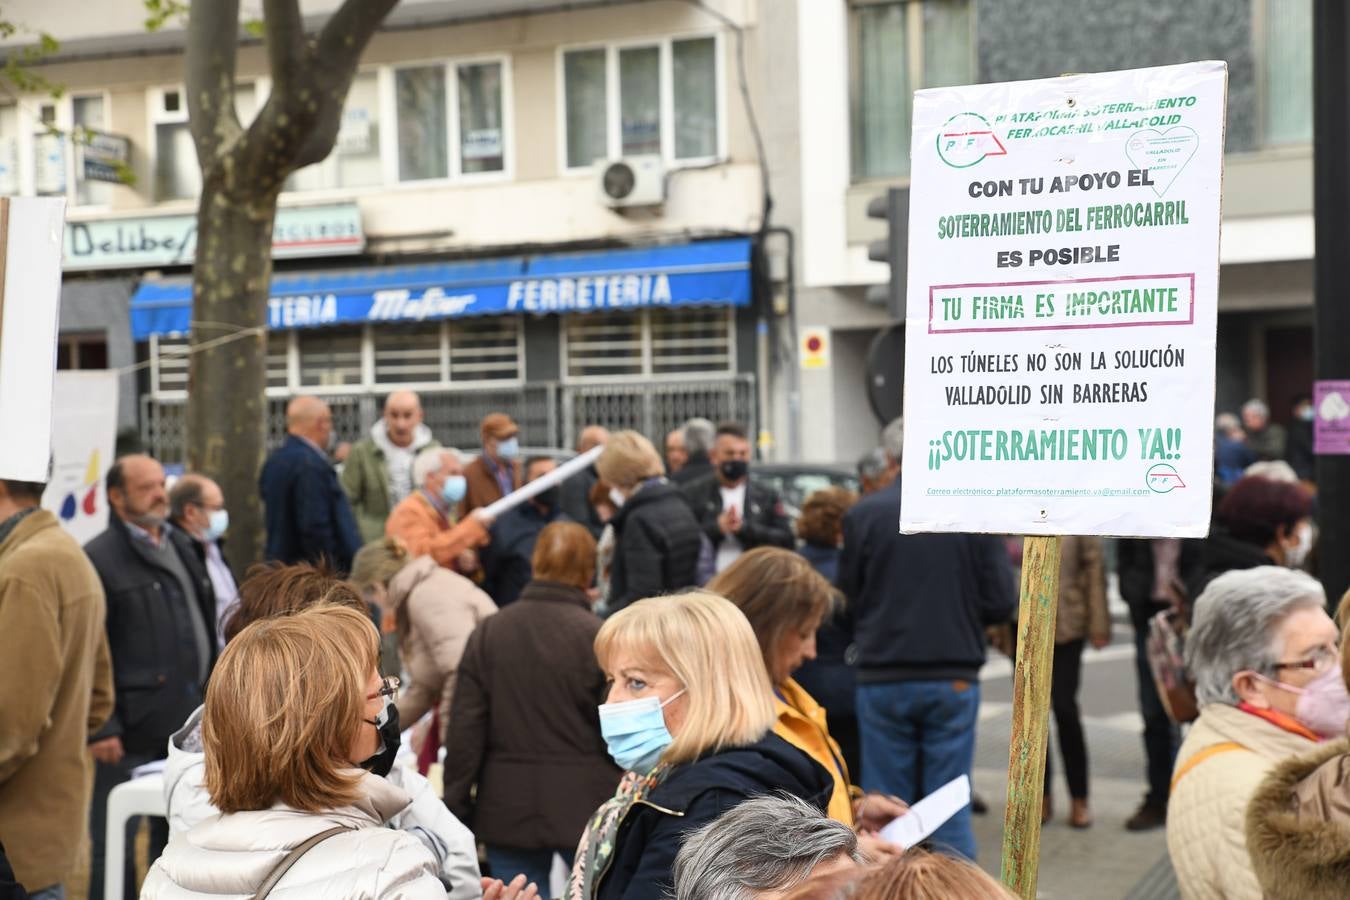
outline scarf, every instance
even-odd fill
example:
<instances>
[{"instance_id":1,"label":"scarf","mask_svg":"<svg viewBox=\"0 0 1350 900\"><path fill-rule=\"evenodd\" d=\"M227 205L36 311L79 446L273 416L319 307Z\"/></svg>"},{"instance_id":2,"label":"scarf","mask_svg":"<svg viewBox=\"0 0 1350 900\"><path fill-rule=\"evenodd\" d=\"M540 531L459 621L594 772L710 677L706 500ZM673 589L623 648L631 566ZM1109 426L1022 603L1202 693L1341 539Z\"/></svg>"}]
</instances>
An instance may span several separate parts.
<instances>
[{"instance_id":1,"label":"scarf","mask_svg":"<svg viewBox=\"0 0 1350 900\"><path fill-rule=\"evenodd\" d=\"M1272 724L1288 732L1304 737L1313 742L1321 742L1323 739L1296 719L1273 709L1259 709L1242 700L1237 708Z\"/></svg>"},{"instance_id":2,"label":"scarf","mask_svg":"<svg viewBox=\"0 0 1350 900\"><path fill-rule=\"evenodd\" d=\"M599 807L588 823L578 846L574 865L565 894L566 900L593 900L598 894L599 885L612 860L618 830L631 808L666 780L672 770L669 764L661 762L646 776L630 771L624 774L614 796Z\"/></svg>"}]
</instances>

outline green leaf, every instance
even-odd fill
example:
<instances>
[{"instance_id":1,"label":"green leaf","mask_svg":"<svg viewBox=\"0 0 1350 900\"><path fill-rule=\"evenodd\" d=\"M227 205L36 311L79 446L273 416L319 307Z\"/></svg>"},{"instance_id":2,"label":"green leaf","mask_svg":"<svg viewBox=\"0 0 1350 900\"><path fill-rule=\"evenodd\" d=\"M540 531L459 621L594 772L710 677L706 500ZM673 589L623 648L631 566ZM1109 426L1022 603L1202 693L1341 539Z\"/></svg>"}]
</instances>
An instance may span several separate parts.
<instances>
[{"instance_id":1,"label":"green leaf","mask_svg":"<svg viewBox=\"0 0 1350 900\"><path fill-rule=\"evenodd\" d=\"M264 38L266 29L264 20L258 19L248 19L243 24L244 30L251 36L257 38Z\"/></svg>"}]
</instances>

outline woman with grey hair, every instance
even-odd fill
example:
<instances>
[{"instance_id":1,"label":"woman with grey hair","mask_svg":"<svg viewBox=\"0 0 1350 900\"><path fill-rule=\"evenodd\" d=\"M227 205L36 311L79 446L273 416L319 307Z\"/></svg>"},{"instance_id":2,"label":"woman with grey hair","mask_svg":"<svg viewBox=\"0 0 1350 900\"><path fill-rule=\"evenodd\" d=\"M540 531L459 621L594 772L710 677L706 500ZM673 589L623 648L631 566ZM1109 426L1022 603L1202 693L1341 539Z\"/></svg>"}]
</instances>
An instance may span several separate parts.
<instances>
[{"instance_id":1,"label":"woman with grey hair","mask_svg":"<svg viewBox=\"0 0 1350 900\"><path fill-rule=\"evenodd\" d=\"M1174 769L1167 819L1167 843L1183 896L1190 898L1262 898L1243 830L1248 802L1265 776L1284 760L1314 748L1319 740L1344 734L1350 705L1340 673L1337 628L1325 611L1325 596L1321 585L1306 574L1276 565L1229 572L1214 579L1196 601L1185 653L1201 713L1180 748Z\"/></svg>"},{"instance_id":2,"label":"woman with grey hair","mask_svg":"<svg viewBox=\"0 0 1350 900\"><path fill-rule=\"evenodd\" d=\"M786 793L748 799L706 826L688 835L676 858L673 868L675 900L751 900L763 896L780 896L812 875L857 867L861 861L856 833L844 824L827 817L809 803Z\"/></svg>"}]
</instances>

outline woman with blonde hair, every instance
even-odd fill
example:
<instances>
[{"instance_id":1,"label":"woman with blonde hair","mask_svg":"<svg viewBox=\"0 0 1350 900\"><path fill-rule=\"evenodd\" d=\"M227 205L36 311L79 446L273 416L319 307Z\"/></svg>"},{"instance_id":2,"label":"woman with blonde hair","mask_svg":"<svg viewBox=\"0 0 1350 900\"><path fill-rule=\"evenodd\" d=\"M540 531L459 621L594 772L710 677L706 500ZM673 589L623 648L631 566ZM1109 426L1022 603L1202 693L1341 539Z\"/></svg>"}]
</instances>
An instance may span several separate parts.
<instances>
[{"instance_id":1,"label":"woman with blonde hair","mask_svg":"<svg viewBox=\"0 0 1350 900\"><path fill-rule=\"evenodd\" d=\"M864 833L863 849L873 857L894 853L897 849L873 835L907 808L894 798L879 794L864 795L860 789L853 787L848 766L827 722L827 711L791 676L804 662L816 656L816 634L825 616L833 611L837 601L833 588L801 555L778 547L760 547L745 553L709 583L707 589L730 600L748 620L757 639L772 686L776 714L775 733L816 760L831 774L833 787L827 811L830 817Z\"/></svg>"},{"instance_id":2,"label":"woman with blonde hair","mask_svg":"<svg viewBox=\"0 0 1350 900\"><path fill-rule=\"evenodd\" d=\"M350 608L324 605L252 623L226 646L209 682L202 723L207 791L220 816L208 818L173 840L147 876L141 898L193 895L254 895L278 884L291 896L340 896L348 898L442 898L446 894L433 853L412 834L382 827L412 802L407 793L368 770L388 748L382 734L399 682L378 676L379 634L367 617Z\"/></svg>"},{"instance_id":3,"label":"woman with blonde hair","mask_svg":"<svg viewBox=\"0 0 1350 900\"><path fill-rule=\"evenodd\" d=\"M449 718L457 671L467 642L475 627L498 609L489 597L470 580L437 564L431 556L412 557L401 538L386 537L363 546L354 557L351 578L364 596L394 618L402 663L410 681L397 700L398 716L408 728L430 710L435 710L437 727L427 738L433 743L431 758L442 743Z\"/></svg>"},{"instance_id":4,"label":"woman with blonde hair","mask_svg":"<svg viewBox=\"0 0 1350 900\"><path fill-rule=\"evenodd\" d=\"M785 900L954 900L1016 900L1017 895L969 861L944 854L931 853L921 849L912 849L883 865L864 868L836 868L808 878L783 896Z\"/></svg>"},{"instance_id":5,"label":"woman with blonde hair","mask_svg":"<svg viewBox=\"0 0 1350 900\"><path fill-rule=\"evenodd\" d=\"M727 600L709 593L692 592L641 600L616 614L603 625L595 640L595 654L610 683L607 701L599 710L600 728L612 758L626 771L613 798L600 805L582 836L567 893L568 900L659 900L672 892L674 860L685 836L749 797L785 791L825 810L833 787L829 774L806 755L772 733L775 717L769 680L753 630L739 610Z\"/></svg>"},{"instance_id":6,"label":"woman with blonde hair","mask_svg":"<svg viewBox=\"0 0 1350 900\"><path fill-rule=\"evenodd\" d=\"M635 431L622 431L612 435L595 465L600 478L614 487L612 497L620 508L611 521L616 536L607 609L617 612L638 599L694 586L703 537L697 519L681 491L666 480L662 460L650 441Z\"/></svg>"}]
</instances>

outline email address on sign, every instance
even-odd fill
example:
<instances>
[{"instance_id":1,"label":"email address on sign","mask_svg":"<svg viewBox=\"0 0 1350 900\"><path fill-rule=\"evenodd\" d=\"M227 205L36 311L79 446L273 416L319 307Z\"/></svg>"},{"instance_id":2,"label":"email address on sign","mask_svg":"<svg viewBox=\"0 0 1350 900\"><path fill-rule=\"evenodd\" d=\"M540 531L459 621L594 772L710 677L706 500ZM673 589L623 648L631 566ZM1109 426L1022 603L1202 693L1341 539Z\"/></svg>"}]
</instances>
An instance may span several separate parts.
<instances>
[{"instance_id":1,"label":"email address on sign","mask_svg":"<svg viewBox=\"0 0 1350 900\"><path fill-rule=\"evenodd\" d=\"M983 496L1006 497L1089 497L1112 496L1116 497L1145 496L1151 492L1146 489L1104 487L1099 488L928 488L926 492L928 496Z\"/></svg>"}]
</instances>

